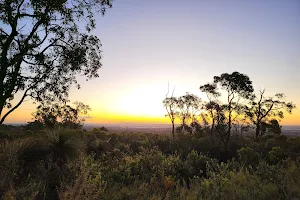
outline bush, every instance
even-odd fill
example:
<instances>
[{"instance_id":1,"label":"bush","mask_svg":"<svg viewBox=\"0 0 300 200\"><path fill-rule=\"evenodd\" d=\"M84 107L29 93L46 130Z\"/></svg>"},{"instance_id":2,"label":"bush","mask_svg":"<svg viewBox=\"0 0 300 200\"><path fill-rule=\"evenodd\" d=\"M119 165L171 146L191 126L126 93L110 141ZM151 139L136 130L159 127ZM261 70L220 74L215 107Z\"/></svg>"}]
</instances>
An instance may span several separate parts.
<instances>
[{"instance_id":1,"label":"bush","mask_svg":"<svg viewBox=\"0 0 300 200\"><path fill-rule=\"evenodd\" d=\"M300 160L299 156L300 142L299 138L291 138L283 136L262 137L258 141L250 138L232 137L230 144L230 151L224 152L213 137L199 137L195 135L181 135L174 139L165 135L136 133L111 133L98 129L87 131L65 129L40 131L34 130L29 132L22 128L9 127L3 130L0 126L1 131L9 133L0 142L0 199L125 199L294 199L300 198Z\"/></svg>"},{"instance_id":2,"label":"bush","mask_svg":"<svg viewBox=\"0 0 300 200\"><path fill-rule=\"evenodd\" d=\"M238 149L238 154L240 161L247 165L250 165L255 166L259 163L260 157L260 155L255 151L251 148L249 147L244 147L239 150Z\"/></svg>"}]
</instances>

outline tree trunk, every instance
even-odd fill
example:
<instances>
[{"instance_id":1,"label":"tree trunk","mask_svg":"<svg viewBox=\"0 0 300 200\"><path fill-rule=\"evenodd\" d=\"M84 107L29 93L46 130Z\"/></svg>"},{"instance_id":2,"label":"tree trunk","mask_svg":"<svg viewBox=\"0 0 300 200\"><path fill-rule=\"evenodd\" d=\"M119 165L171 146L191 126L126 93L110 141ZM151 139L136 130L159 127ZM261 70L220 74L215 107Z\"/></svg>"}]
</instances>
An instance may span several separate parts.
<instances>
[{"instance_id":1,"label":"tree trunk","mask_svg":"<svg viewBox=\"0 0 300 200\"><path fill-rule=\"evenodd\" d=\"M210 133L212 139L213 135L213 134L215 126L215 119L213 119L211 128Z\"/></svg>"},{"instance_id":2,"label":"tree trunk","mask_svg":"<svg viewBox=\"0 0 300 200\"><path fill-rule=\"evenodd\" d=\"M232 123L231 125L232 122L231 117L231 110L229 114L228 124L228 128L225 144L225 151L229 150L228 149L229 142L231 135L231 127Z\"/></svg>"},{"instance_id":3,"label":"tree trunk","mask_svg":"<svg viewBox=\"0 0 300 200\"><path fill-rule=\"evenodd\" d=\"M184 133L185 129L185 118L183 118L182 121L182 128L181 132Z\"/></svg>"},{"instance_id":4,"label":"tree trunk","mask_svg":"<svg viewBox=\"0 0 300 200\"><path fill-rule=\"evenodd\" d=\"M30 87L26 89L22 97L19 102L6 113L5 113L3 117L1 117L2 115L1 116L4 107L5 101L5 100L0 101L0 124L2 124L7 116L16 109L20 106L26 97L27 96L27 92L32 88Z\"/></svg>"},{"instance_id":5,"label":"tree trunk","mask_svg":"<svg viewBox=\"0 0 300 200\"><path fill-rule=\"evenodd\" d=\"M256 140L258 138L260 134L260 130L261 126L259 122L257 122L256 127Z\"/></svg>"},{"instance_id":6,"label":"tree trunk","mask_svg":"<svg viewBox=\"0 0 300 200\"><path fill-rule=\"evenodd\" d=\"M4 120L1 120L2 114L4 107L4 103L1 99L0 102L0 124L2 124Z\"/></svg>"},{"instance_id":7,"label":"tree trunk","mask_svg":"<svg viewBox=\"0 0 300 200\"><path fill-rule=\"evenodd\" d=\"M224 150L227 151L228 151L229 142L230 138L230 135L228 138L228 134L225 142L224 145Z\"/></svg>"},{"instance_id":8,"label":"tree trunk","mask_svg":"<svg viewBox=\"0 0 300 200\"><path fill-rule=\"evenodd\" d=\"M173 140L175 137L175 128L174 121L172 121L172 132Z\"/></svg>"}]
</instances>

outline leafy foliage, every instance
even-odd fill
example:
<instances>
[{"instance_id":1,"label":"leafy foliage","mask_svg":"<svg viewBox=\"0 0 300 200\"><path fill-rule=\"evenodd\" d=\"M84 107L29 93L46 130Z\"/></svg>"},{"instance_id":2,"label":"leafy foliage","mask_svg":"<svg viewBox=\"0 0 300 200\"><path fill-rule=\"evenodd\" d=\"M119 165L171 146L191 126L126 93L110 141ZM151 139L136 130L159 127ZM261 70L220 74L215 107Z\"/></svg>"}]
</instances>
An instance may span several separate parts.
<instances>
[{"instance_id":1,"label":"leafy foliage","mask_svg":"<svg viewBox=\"0 0 300 200\"><path fill-rule=\"evenodd\" d=\"M72 129L80 128L82 127L84 120L84 118L82 118L82 115L87 115L88 113L91 109L89 106L84 104L80 102L76 102L74 103L75 107L71 107L70 105L65 104L61 105L59 104L55 104L48 106L40 105L37 107L37 111L33 114L35 121L28 124L27 127L30 128L39 128L43 126L47 128L52 128L52 129L58 126L60 126L66 128L74 128Z\"/></svg>"},{"instance_id":2,"label":"leafy foliage","mask_svg":"<svg viewBox=\"0 0 300 200\"><path fill-rule=\"evenodd\" d=\"M228 150L231 136L235 133L243 134L243 132L252 132L251 129L255 126L255 130L256 139L266 133L281 134L281 126L276 118L284 118L284 109L290 113L296 106L291 102L285 102L283 93L279 93L272 97L265 97L262 90L258 98L255 94L251 79L246 75L238 72L224 73L219 76L213 76L213 83L208 83L200 86L200 91L206 94L208 101L204 101L196 95L188 93L179 97L166 97L163 102L168 114L166 115L171 119L172 125L172 134L174 139L175 119L179 119L180 123L176 128L176 133L195 133L200 134L209 132L212 140L215 138L220 145L220 141L225 151ZM190 126L187 122L191 122ZM201 126L205 127L202 130Z\"/></svg>"},{"instance_id":3,"label":"leafy foliage","mask_svg":"<svg viewBox=\"0 0 300 200\"><path fill-rule=\"evenodd\" d=\"M1 118L0 123L2 123L8 115L21 105L25 98L29 97L38 102L51 102L58 101L65 102L68 97L69 90L73 82L80 89L80 86L76 80L76 74L84 75L87 79L98 77L98 70L101 66L101 45L100 41L96 36L90 35L90 31L95 28L95 23L94 14L99 11L104 14L107 8L112 6L111 0L55 0L51 1L43 0L2 0L0 3L0 21L1 25L0 32L0 114ZM11 101L15 98L16 94L20 94L21 98L16 105L12 106ZM2 112L4 108L8 109L7 113L2 116ZM83 31L79 24L85 24L85 30Z\"/></svg>"},{"instance_id":4,"label":"leafy foliage","mask_svg":"<svg viewBox=\"0 0 300 200\"><path fill-rule=\"evenodd\" d=\"M265 132L266 126L264 125L268 125L273 128L271 128L273 132L276 132L276 134L280 133L280 130L278 122L275 118L277 117L282 118L284 117L284 112L282 111L286 111L290 114L295 107L295 105L291 102L285 102L284 98L284 94L280 93L276 94L272 97L265 97L265 90L261 91L260 90L260 94L258 97L256 96L251 100L250 105L246 105L246 109L245 113L246 115L256 127L256 137L260 137L259 136L264 134ZM268 121L270 121L270 124L268 124Z\"/></svg>"}]
</instances>

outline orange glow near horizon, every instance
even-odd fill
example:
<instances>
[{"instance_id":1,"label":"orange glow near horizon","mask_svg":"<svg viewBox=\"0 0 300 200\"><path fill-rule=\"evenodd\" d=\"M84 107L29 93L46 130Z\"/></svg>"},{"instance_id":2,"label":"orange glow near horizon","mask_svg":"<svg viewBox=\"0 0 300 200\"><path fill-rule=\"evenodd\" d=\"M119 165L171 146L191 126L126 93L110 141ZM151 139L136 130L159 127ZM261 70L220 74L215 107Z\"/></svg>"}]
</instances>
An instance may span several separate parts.
<instances>
[{"instance_id":1,"label":"orange glow near horizon","mask_svg":"<svg viewBox=\"0 0 300 200\"><path fill-rule=\"evenodd\" d=\"M100 124L127 124L125 123L132 124L130 123L139 124L169 124L171 123L168 117L164 117L164 114L160 115L134 114L128 114L106 113L97 113L97 111L92 111L89 116L91 116L90 117L86 119L85 123ZM7 118L6 123L15 123L13 122L22 123L32 121L32 115L31 117L32 110L28 109L29 110L26 110L21 109L14 112ZM280 124L283 125L300 125L299 123L300 115L300 111L299 109L295 109L292 115L285 113L285 118L280 120Z\"/></svg>"},{"instance_id":2,"label":"orange glow near horizon","mask_svg":"<svg viewBox=\"0 0 300 200\"><path fill-rule=\"evenodd\" d=\"M168 117L161 117L157 116L157 117L135 116L113 115L109 116L105 115L107 116L99 117L94 117L87 119L86 119L85 123L102 124L120 124L127 123L146 124L169 124L171 123ZM24 123L28 122L32 120L32 117L28 117L29 113L25 112L18 112L18 114L14 113L8 117L5 123ZM300 114L299 113L296 115L288 116L288 115L283 119L281 119L280 124L283 125L299 125Z\"/></svg>"},{"instance_id":3,"label":"orange glow near horizon","mask_svg":"<svg viewBox=\"0 0 300 200\"><path fill-rule=\"evenodd\" d=\"M141 84L137 86L122 90L111 90L106 93L96 93L83 84L83 90L73 90L69 99L76 101L80 101L90 106L92 110L84 123L113 124L124 124L128 123L145 124L170 124L169 118L164 116L167 114L165 109L163 106L162 101L165 97L167 92L167 84L162 81L151 85ZM35 110L36 106L30 100L25 102L14 112L7 118L6 123L11 123L15 122L22 123L32 121L32 114ZM291 114L285 113L285 118L280 120L280 124L285 125L300 125L300 109L296 108ZM195 94L206 100L205 96L201 93L197 87L192 87L192 85L187 85L181 84L184 86L175 88L174 96L184 95L188 88L192 88L191 93ZM287 101L297 98L296 94L293 98L287 98ZM273 91L266 95L274 95ZM293 102L297 105L300 105L300 102ZM82 93L86 95L79 95Z\"/></svg>"}]
</instances>

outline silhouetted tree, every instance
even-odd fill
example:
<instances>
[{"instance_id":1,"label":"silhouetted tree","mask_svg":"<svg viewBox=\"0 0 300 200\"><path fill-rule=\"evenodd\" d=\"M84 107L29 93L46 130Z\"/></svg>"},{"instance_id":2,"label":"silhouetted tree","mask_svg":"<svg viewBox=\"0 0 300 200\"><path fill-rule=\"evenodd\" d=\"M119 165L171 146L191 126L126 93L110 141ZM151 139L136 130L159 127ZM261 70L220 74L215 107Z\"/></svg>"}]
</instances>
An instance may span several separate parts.
<instances>
[{"instance_id":1,"label":"silhouetted tree","mask_svg":"<svg viewBox=\"0 0 300 200\"><path fill-rule=\"evenodd\" d=\"M262 122L266 121L266 122L272 117L276 117L283 118L284 116L284 110L288 112L290 114L295 107L295 105L291 102L285 102L284 95L285 94L280 93L276 94L272 97L265 97L265 90L261 90L259 95L257 98L257 96L251 101L250 105L246 107L247 111L246 110L246 115L250 118L251 122L256 126L256 137L257 139L260 135L264 135L262 133Z\"/></svg>"},{"instance_id":2,"label":"silhouetted tree","mask_svg":"<svg viewBox=\"0 0 300 200\"><path fill-rule=\"evenodd\" d=\"M166 109L167 113L167 115L170 119L172 124L172 135L174 139L175 136L175 120L178 115L178 113L176 109L177 109L177 98L173 97L167 97L163 100L163 104Z\"/></svg>"},{"instance_id":3,"label":"silhouetted tree","mask_svg":"<svg viewBox=\"0 0 300 200\"><path fill-rule=\"evenodd\" d=\"M215 136L222 142L225 150L227 150L227 146L230 138L228 138L228 133L227 131L228 127L228 123L226 121L225 110L225 106L218 106L217 108L216 106L216 110L215 121L216 119L215 131L218 133Z\"/></svg>"},{"instance_id":4,"label":"silhouetted tree","mask_svg":"<svg viewBox=\"0 0 300 200\"><path fill-rule=\"evenodd\" d=\"M201 109L202 109L201 102L202 102L200 98L197 96L193 94L186 93L185 95L181 96L177 99L178 115L180 119L181 123L182 131L183 133L184 131L187 126L187 124L188 120L192 120L192 122L195 122L196 117L196 113Z\"/></svg>"},{"instance_id":5,"label":"silhouetted tree","mask_svg":"<svg viewBox=\"0 0 300 200\"><path fill-rule=\"evenodd\" d=\"M26 128L24 129L31 130L40 130L45 128L45 126L43 122L37 120L33 120L35 121L29 122L24 126Z\"/></svg>"},{"instance_id":6,"label":"silhouetted tree","mask_svg":"<svg viewBox=\"0 0 300 200\"><path fill-rule=\"evenodd\" d=\"M61 126L67 128L81 128L83 123L86 120L81 116L83 115L87 115L89 110L91 110L89 106L84 104L80 102L76 102L74 103L75 107L73 107L69 105L63 104L64 105L55 104L50 106L38 105L37 110L33 115L36 121L38 121L42 123L48 128L54 128L57 126Z\"/></svg>"},{"instance_id":7,"label":"silhouetted tree","mask_svg":"<svg viewBox=\"0 0 300 200\"><path fill-rule=\"evenodd\" d=\"M278 120L274 119L273 119L269 121L268 126L268 131L274 134L279 134L277 135L281 134L281 130L282 126L281 127L279 123Z\"/></svg>"},{"instance_id":8,"label":"silhouetted tree","mask_svg":"<svg viewBox=\"0 0 300 200\"><path fill-rule=\"evenodd\" d=\"M215 84L207 84L200 86L200 91L206 93L206 95L209 101L204 105L205 108L208 112L209 119L211 120L211 123L210 134L212 138L213 134L215 127L215 123L217 112L217 111L219 108L220 107L218 101L219 103L218 97L222 96L221 95L216 89L217 85Z\"/></svg>"},{"instance_id":9,"label":"silhouetted tree","mask_svg":"<svg viewBox=\"0 0 300 200\"><path fill-rule=\"evenodd\" d=\"M56 127L58 124L58 120L61 116L62 115L61 111L62 109L60 105L59 104L55 104L50 106L45 106L41 104L37 107L37 111L34 113L33 114L35 121L38 122L42 123L45 127L52 129Z\"/></svg>"},{"instance_id":10,"label":"silhouetted tree","mask_svg":"<svg viewBox=\"0 0 300 200\"><path fill-rule=\"evenodd\" d=\"M192 130L193 135L194 134L198 134L198 136L201 132L202 134L202 128L200 124L201 123L196 122L198 121L193 121L190 125L190 126Z\"/></svg>"},{"instance_id":11,"label":"silhouetted tree","mask_svg":"<svg viewBox=\"0 0 300 200\"><path fill-rule=\"evenodd\" d=\"M176 133L182 133L186 132L190 134L192 133L192 127L191 127L186 124L184 125L180 124L180 125L176 127Z\"/></svg>"},{"instance_id":12,"label":"silhouetted tree","mask_svg":"<svg viewBox=\"0 0 300 200\"><path fill-rule=\"evenodd\" d=\"M247 99L251 98L253 91L252 82L248 76L240 73L238 72L233 72L232 74L224 73L219 76L215 76L214 79L214 84L219 85L220 85L220 89L224 90L226 94L226 98L227 100L226 104L221 105L223 106L222 111L223 113L227 113L226 133L226 137L224 142L225 148L226 151L227 149L231 134L232 123L234 120L234 115L233 117L234 111L236 114L240 114L242 110L243 106L240 105L240 99ZM218 89L216 86L215 90ZM222 127L224 127L223 124Z\"/></svg>"},{"instance_id":13,"label":"silhouetted tree","mask_svg":"<svg viewBox=\"0 0 300 200\"><path fill-rule=\"evenodd\" d=\"M29 97L37 102L43 102L64 101L67 99L70 87L74 83L79 89L80 87L76 80L76 75L79 74L86 76L87 80L98 76L97 72L101 65L100 58L101 60L100 40L95 36L89 34L91 30L95 28L95 24L94 13L100 11L103 15L107 7L112 7L111 0L1 0L0 3L0 109L0 124L4 122L5 118L12 112L21 105L25 98ZM17 94L21 95L20 100L13 106L11 102ZM85 31L79 31L83 29L79 29L85 25ZM8 110L4 115L3 113L4 108Z\"/></svg>"},{"instance_id":14,"label":"silhouetted tree","mask_svg":"<svg viewBox=\"0 0 300 200\"><path fill-rule=\"evenodd\" d=\"M203 113L201 112L204 108L204 104L201 98L195 95L191 94L190 95L190 109L191 123L199 123L199 119L200 121L202 118L201 114Z\"/></svg>"}]
</instances>

